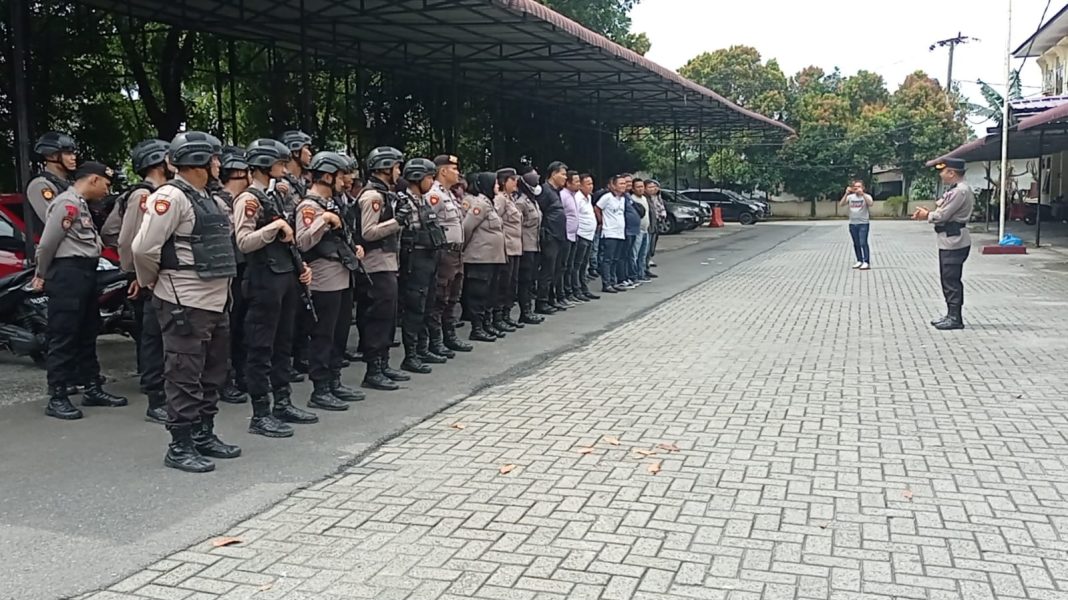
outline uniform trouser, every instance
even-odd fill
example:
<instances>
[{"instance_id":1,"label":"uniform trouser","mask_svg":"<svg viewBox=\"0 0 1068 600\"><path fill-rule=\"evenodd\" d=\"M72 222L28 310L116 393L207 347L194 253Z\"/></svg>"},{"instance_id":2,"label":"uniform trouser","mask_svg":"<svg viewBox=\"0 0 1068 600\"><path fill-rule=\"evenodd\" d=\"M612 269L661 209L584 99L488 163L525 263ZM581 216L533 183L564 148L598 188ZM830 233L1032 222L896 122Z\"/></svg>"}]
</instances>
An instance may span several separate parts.
<instances>
[{"instance_id":1,"label":"uniform trouser","mask_svg":"<svg viewBox=\"0 0 1068 600\"><path fill-rule=\"evenodd\" d=\"M314 329L315 321L311 313L302 302L298 302L296 308L292 352L291 354L293 362L308 362L309 358L310 338L310 332Z\"/></svg>"},{"instance_id":2,"label":"uniform trouser","mask_svg":"<svg viewBox=\"0 0 1068 600\"><path fill-rule=\"evenodd\" d=\"M940 275L943 292L947 306L963 307L964 302L964 289L962 278L964 264L970 253L970 246L961 249L951 250L939 250Z\"/></svg>"},{"instance_id":3,"label":"uniform trouser","mask_svg":"<svg viewBox=\"0 0 1068 600\"><path fill-rule=\"evenodd\" d=\"M312 292L311 296L318 320L314 322L309 338L309 378L315 382L328 381L332 379L335 372L339 372L341 368L344 348L344 341L339 349L337 339L342 336L347 339L348 329L351 318L351 290L338 290L326 292ZM345 303L346 299L350 300L349 305ZM350 313L347 318L344 313Z\"/></svg>"},{"instance_id":4,"label":"uniform trouser","mask_svg":"<svg viewBox=\"0 0 1068 600\"><path fill-rule=\"evenodd\" d=\"M537 298L539 302L548 302L556 298L552 294L552 289L560 248L558 241L547 236L543 236L541 243L541 250L539 258L539 269L537 283Z\"/></svg>"},{"instance_id":5,"label":"uniform trouser","mask_svg":"<svg viewBox=\"0 0 1068 600\"><path fill-rule=\"evenodd\" d=\"M535 293L535 282L538 274L539 256L539 252L524 252L519 261L518 270L518 281L517 296L522 310L526 310L531 304L536 296Z\"/></svg>"},{"instance_id":6,"label":"uniform trouser","mask_svg":"<svg viewBox=\"0 0 1068 600\"><path fill-rule=\"evenodd\" d=\"M436 298L431 312L429 321L432 327L439 327L455 323L455 309L461 297L464 283L464 266L459 250L442 250L440 256L436 277Z\"/></svg>"},{"instance_id":7,"label":"uniform trouser","mask_svg":"<svg viewBox=\"0 0 1068 600\"><path fill-rule=\"evenodd\" d=\"M229 368L229 346L230 342L229 315L225 312L215 312L189 307L182 309L175 304L154 297L153 301L158 317L163 340L165 389L170 427L188 426L202 419L216 415L220 389L224 386ZM188 327L184 330L176 324L175 310L183 310Z\"/></svg>"},{"instance_id":8,"label":"uniform trouser","mask_svg":"<svg viewBox=\"0 0 1068 600\"><path fill-rule=\"evenodd\" d=\"M565 239L558 241L559 251L557 255L557 262L554 268L553 277L553 296L556 300L561 301L571 292L570 287L570 282L567 276L568 270L568 265L574 250L574 244Z\"/></svg>"},{"instance_id":9,"label":"uniform trouser","mask_svg":"<svg viewBox=\"0 0 1068 600\"><path fill-rule=\"evenodd\" d=\"M243 387L245 380L245 369L247 358L245 350L246 346L245 337L245 320L248 309L248 303L244 293L244 280L246 268L246 264L242 263L237 266L237 275L231 282L231 310L230 314L231 348L231 369L235 381Z\"/></svg>"},{"instance_id":10,"label":"uniform trouser","mask_svg":"<svg viewBox=\"0 0 1068 600\"><path fill-rule=\"evenodd\" d=\"M291 357L296 310L300 303L297 277L295 273L274 274L267 267L250 265L245 272L245 296L247 300L247 311L245 320L246 362L245 374L248 393L254 397L264 396L274 390L288 390L290 386Z\"/></svg>"},{"instance_id":11,"label":"uniform trouser","mask_svg":"<svg viewBox=\"0 0 1068 600\"><path fill-rule=\"evenodd\" d=\"M139 298L135 302L135 313L141 312L141 325L139 337L138 367L140 378L140 388L143 393L164 391L164 353L162 333L159 319L151 291L142 288Z\"/></svg>"},{"instance_id":12,"label":"uniform trouser","mask_svg":"<svg viewBox=\"0 0 1068 600\"><path fill-rule=\"evenodd\" d=\"M433 293L437 285L436 277L438 268L439 251L430 249L419 249L408 247L401 250L400 264L401 268L399 286L399 303L401 311L401 327L402 343L406 350L416 346L420 336L427 326L428 320L428 299Z\"/></svg>"},{"instance_id":13,"label":"uniform trouser","mask_svg":"<svg viewBox=\"0 0 1068 600\"><path fill-rule=\"evenodd\" d=\"M496 299L495 303L498 308L510 310L516 301L519 282L520 256L515 255L513 256L507 256L507 262L499 267L500 272L496 292Z\"/></svg>"},{"instance_id":14,"label":"uniform trouser","mask_svg":"<svg viewBox=\"0 0 1068 600\"><path fill-rule=\"evenodd\" d=\"M381 358L387 358L396 325L396 320L398 289L398 275L396 271L368 273L369 280L359 281L357 291L359 304L363 305L360 314L359 330L361 347L366 361Z\"/></svg>"},{"instance_id":15,"label":"uniform trouser","mask_svg":"<svg viewBox=\"0 0 1068 600\"><path fill-rule=\"evenodd\" d=\"M349 287L341 292L342 296L337 328L335 329L334 348L339 358L339 366L343 364L345 352L348 350L349 336L353 322L354 292L354 287Z\"/></svg>"},{"instance_id":16,"label":"uniform trouser","mask_svg":"<svg viewBox=\"0 0 1068 600\"><path fill-rule=\"evenodd\" d=\"M615 285L623 281L617 277L617 264L620 254L620 248L625 246L625 240L613 238L604 238L602 242L601 255L600 274L603 286L607 287Z\"/></svg>"},{"instance_id":17,"label":"uniform trouser","mask_svg":"<svg viewBox=\"0 0 1068 600\"><path fill-rule=\"evenodd\" d=\"M85 384L96 381L101 373L96 351L96 340L100 324L97 289L97 258L56 258L46 279L45 291L49 298L47 319L48 355L46 360L48 385L53 388L76 384Z\"/></svg>"},{"instance_id":18,"label":"uniform trouser","mask_svg":"<svg viewBox=\"0 0 1068 600\"><path fill-rule=\"evenodd\" d=\"M474 263L466 263L464 270L465 275L464 292L465 311L470 315L473 323L477 323L476 319L492 307L493 293L493 282L499 271L500 264Z\"/></svg>"},{"instance_id":19,"label":"uniform trouser","mask_svg":"<svg viewBox=\"0 0 1068 600\"><path fill-rule=\"evenodd\" d=\"M583 292L588 293L589 291L586 279L586 275L590 259L590 254L592 246L592 242L588 240L578 237L576 241L575 254L570 271L572 291L575 293Z\"/></svg>"}]
</instances>

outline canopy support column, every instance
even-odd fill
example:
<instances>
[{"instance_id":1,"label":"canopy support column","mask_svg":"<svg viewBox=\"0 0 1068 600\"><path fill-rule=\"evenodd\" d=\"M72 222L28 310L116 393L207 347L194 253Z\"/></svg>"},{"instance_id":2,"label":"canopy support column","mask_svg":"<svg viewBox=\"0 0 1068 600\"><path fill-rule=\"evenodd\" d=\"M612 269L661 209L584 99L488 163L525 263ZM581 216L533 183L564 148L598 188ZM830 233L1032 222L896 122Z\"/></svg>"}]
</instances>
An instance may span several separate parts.
<instances>
[{"instance_id":1,"label":"canopy support column","mask_svg":"<svg viewBox=\"0 0 1068 600\"><path fill-rule=\"evenodd\" d=\"M679 189L679 178L678 174L679 166L678 123L673 114L673 190L677 193Z\"/></svg>"},{"instance_id":2,"label":"canopy support column","mask_svg":"<svg viewBox=\"0 0 1068 600\"><path fill-rule=\"evenodd\" d=\"M1040 247L1042 218L1042 202L1044 169L1044 136L1045 130L1041 129L1039 133L1038 150L1038 158L1039 162L1038 169L1038 201L1036 207L1036 232L1035 243L1036 247Z\"/></svg>"}]
</instances>

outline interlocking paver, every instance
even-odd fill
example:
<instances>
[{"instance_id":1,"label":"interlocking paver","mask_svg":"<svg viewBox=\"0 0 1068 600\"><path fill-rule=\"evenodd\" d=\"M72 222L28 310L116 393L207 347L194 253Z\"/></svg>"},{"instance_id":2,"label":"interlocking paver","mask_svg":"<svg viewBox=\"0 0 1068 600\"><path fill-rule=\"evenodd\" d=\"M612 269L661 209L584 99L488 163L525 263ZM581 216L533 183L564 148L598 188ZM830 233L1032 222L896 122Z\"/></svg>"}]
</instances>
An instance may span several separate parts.
<instances>
[{"instance_id":1,"label":"interlocking paver","mask_svg":"<svg viewBox=\"0 0 1068 600\"><path fill-rule=\"evenodd\" d=\"M1068 416L1068 378L1059 364L1068 349L1063 297L1068 296L1068 271L1055 257L973 257L966 268L968 330L947 334L934 332L924 323L939 305L932 238L923 226L876 222L872 239L877 261L871 273L852 272L842 225L818 226L512 381L496 385L419 424L347 469L233 528L243 544L219 549L200 543L118 583L99 598L375 598L448 599L633 598L798 599L915 598L919 600L1068 599ZM518 465L509 475L498 474L502 464Z\"/></svg>"}]
</instances>

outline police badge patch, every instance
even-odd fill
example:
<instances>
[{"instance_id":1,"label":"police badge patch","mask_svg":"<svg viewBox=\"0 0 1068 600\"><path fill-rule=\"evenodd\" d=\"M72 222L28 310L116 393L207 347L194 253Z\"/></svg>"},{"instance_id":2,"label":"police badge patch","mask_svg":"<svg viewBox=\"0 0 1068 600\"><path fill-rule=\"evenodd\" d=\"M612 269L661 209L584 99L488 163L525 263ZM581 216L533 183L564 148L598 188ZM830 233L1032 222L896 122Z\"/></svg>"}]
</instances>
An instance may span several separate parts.
<instances>
[{"instance_id":1,"label":"police badge patch","mask_svg":"<svg viewBox=\"0 0 1068 600\"><path fill-rule=\"evenodd\" d=\"M51 201L55 195L52 189L46 187L42 192L43 198L47 201Z\"/></svg>"},{"instance_id":2,"label":"police badge patch","mask_svg":"<svg viewBox=\"0 0 1068 600\"><path fill-rule=\"evenodd\" d=\"M306 226L310 226L313 222L316 216L316 212L314 208L308 207L302 209L301 213L303 224Z\"/></svg>"},{"instance_id":3,"label":"police badge patch","mask_svg":"<svg viewBox=\"0 0 1068 600\"><path fill-rule=\"evenodd\" d=\"M157 198L154 203L154 210L157 215L162 215L166 214L169 210L171 204L169 200L165 198Z\"/></svg>"}]
</instances>

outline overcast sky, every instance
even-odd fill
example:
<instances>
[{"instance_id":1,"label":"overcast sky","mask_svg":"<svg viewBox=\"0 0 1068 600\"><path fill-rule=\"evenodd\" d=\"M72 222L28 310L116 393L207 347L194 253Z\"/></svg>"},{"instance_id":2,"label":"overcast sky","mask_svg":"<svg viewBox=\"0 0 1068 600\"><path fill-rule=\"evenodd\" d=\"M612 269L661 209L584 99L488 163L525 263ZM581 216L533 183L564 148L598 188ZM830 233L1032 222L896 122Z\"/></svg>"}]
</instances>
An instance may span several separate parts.
<instances>
[{"instance_id":1,"label":"overcast sky","mask_svg":"<svg viewBox=\"0 0 1068 600\"><path fill-rule=\"evenodd\" d=\"M807 65L817 65L829 71L838 66L846 76L864 68L882 74L892 92L908 74L920 68L943 82L947 73L948 49L929 50L931 43L956 36L958 32L981 40L957 47L953 76L965 94L981 102L975 80L1004 85L1008 0L960 0L952 3L927 0L895 0L886 2L830 0L642 0L632 13L634 31L647 33L653 43L648 58L675 70L699 53L742 43L757 48L765 59L776 57L788 77ZM1024 42L1037 28L1048 0L1013 0L1013 48ZM1040 94L1041 75L1033 59L1027 60L1023 73L1024 96ZM1065 5L1065 1L1052 1L1046 19L1051 18Z\"/></svg>"}]
</instances>

